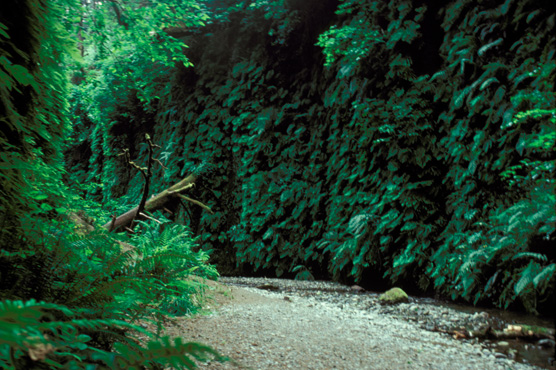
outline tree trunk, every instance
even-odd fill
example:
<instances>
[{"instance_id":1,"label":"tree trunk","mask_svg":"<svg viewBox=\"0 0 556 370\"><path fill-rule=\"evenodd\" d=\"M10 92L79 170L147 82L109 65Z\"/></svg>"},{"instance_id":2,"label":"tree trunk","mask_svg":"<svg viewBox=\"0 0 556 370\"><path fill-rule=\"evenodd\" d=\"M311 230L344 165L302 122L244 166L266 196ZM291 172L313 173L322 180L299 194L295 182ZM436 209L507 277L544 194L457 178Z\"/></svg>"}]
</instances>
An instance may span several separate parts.
<instances>
[{"instance_id":1,"label":"tree trunk","mask_svg":"<svg viewBox=\"0 0 556 370\"><path fill-rule=\"evenodd\" d=\"M169 188L154 196L147 200L145 204L144 211L151 212L164 208L167 203L173 199L180 198L184 199L185 197L179 193L192 187L197 176L192 174ZM104 225L102 227L110 231L114 231L129 226L133 219L141 219L140 215L136 214L139 208L138 206L120 215ZM204 208L209 209L201 203L188 198L186 199Z\"/></svg>"}]
</instances>

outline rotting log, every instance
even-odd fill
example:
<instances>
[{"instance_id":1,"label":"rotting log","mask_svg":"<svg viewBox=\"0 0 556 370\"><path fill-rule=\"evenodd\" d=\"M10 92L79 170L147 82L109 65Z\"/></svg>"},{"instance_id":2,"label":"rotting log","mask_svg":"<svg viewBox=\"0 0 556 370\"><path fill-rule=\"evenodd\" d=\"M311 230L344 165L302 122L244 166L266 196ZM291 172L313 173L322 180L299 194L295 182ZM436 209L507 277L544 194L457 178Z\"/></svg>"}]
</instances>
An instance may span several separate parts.
<instances>
[{"instance_id":1,"label":"rotting log","mask_svg":"<svg viewBox=\"0 0 556 370\"><path fill-rule=\"evenodd\" d=\"M144 211L151 212L165 208L169 201L178 197L182 191L184 191L192 187L197 178L196 174L192 174L165 190L147 200L144 207ZM102 227L110 231L120 230L130 225L134 219L139 219L142 217L137 214L139 208L138 206L114 218ZM190 201L195 204L199 205L212 213L210 208L198 201L191 199Z\"/></svg>"},{"instance_id":2,"label":"rotting log","mask_svg":"<svg viewBox=\"0 0 556 370\"><path fill-rule=\"evenodd\" d=\"M478 330L467 330L463 329L457 330L444 330L437 327L434 331L440 332L452 335L456 339L463 339L478 338L483 339L488 338L500 340L515 339L526 339L530 340L547 339L555 340L555 330L553 329L530 325L522 325L524 324L514 325L511 324L502 330L495 329L489 326L486 326Z\"/></svg>"}]
</instances>

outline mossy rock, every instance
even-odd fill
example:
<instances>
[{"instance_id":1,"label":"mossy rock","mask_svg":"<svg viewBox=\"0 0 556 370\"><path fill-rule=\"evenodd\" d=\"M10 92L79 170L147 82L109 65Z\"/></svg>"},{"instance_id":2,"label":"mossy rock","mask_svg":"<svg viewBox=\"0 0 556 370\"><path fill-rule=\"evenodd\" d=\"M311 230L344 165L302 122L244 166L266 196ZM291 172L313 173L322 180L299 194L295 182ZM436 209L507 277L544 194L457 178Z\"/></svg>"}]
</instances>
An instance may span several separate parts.
<instances>
[{"instance_id":1,"label":"mossy rock","mask_svg":"<svg viewBox=\"0 0 556 370\"><path fill-rule=\"evenodd\" d=\"M379 301L383 304L395 304L408 302L409 298L408 295L401 289L396 287L387 291L379 296Z\"/></svg>"}]
</instances>

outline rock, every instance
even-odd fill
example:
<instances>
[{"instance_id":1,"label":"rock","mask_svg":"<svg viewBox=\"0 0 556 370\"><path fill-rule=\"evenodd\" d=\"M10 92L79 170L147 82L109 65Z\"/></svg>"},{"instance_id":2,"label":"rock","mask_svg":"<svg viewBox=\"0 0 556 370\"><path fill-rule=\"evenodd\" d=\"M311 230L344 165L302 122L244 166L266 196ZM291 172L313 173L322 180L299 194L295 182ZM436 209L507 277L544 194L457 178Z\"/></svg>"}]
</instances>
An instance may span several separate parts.
<instances>
[{"instance_id":1,"label":"rock","mask_svg":"<svg viewBox=\"0 0 556 370\"><path fill-rule=\"evenodd\" d=\"M356 285L352 285L350 288L350 290L357 292L363 292L366 290L360 286Z\"/></svg>"},{"instance_id":2,"label":"rock","mask_svg":"<svg viewBox=\"0 0 556 370\"><path fill-rule=\"evenodd\" d=\"M384 304L392 304L405 303L409 301L408 296L402 289L395 287L380 295L379 297L379 301Z\"/></svg>"},{"instance_id":3,"label":"rock","mask_svg":"<svg viewBox=\"0 0 556 370\"><path fill-rule=\"evenodd\" d=\"M538 341L537 344L538 345L543 348L555 348L556 346L556 344L554 340L550 339L542 339Z\"/></svg>"}]
</instances>

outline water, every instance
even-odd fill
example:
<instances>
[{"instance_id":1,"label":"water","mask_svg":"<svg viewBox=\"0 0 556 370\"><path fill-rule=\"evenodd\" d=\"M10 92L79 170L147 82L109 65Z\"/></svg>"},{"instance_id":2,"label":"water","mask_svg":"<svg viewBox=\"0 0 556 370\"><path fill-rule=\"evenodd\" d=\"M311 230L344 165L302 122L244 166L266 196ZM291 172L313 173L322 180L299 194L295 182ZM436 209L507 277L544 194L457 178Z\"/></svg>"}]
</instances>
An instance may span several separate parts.
<instances>
[{"instance_id":1,"label":"water","mask_svg":"<svg viewBox=\"0 0 556 370\"><path fill-rule=\"evenodd\" d=\"M483 345L496 351L518 362L530 364L550 370L556 370L556 363L554 360L556 356L555 348L545 341L534 340L528 341L524 339L503 339L499 340L493 339L481 339ZM533 315L490 308L482 308L425 298L417 298L416 300L424 303L447 307L462 312L471 314L479 312L487 312L492 318L497 318L500 326L495 329L502 330L506 324L511 324L515 325L520 324L535 326L546 328L555 328L554 319L546 317L540 317Z\"/></svg>"}]
</instances>

